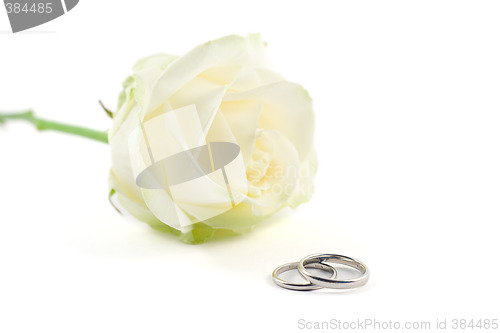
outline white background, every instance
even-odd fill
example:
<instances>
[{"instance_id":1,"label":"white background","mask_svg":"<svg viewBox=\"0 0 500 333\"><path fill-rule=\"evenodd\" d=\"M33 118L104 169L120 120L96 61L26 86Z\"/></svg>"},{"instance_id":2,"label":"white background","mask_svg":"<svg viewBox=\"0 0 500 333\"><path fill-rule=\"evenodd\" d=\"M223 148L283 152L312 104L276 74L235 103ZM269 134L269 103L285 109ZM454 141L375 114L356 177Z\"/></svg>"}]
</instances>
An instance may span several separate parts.
<instances>
[{"instance_id":1,"label":"white background","mask_svg":"<svg viewBox=\"0 0 500 333\"><path fill-rule=\"evenodd\" d=\"M107 145L56 133L37 133L30 125L18 123L0 127L0 332L296 332L299 319L314 321L373 319L381 321L431 321L448 318L448 329L452 319L499 319L499 289L500 155L500 3L496 1L160 1L82 1L65 16L23 33L11 34L4 7L0 9L0 110L20 110L31 107L44 117L106 130L110 122L96 102L101 99L113 109L121 84L138 58L159 52L182 54L197 44L229 34L262 33L277 72L307 88L314 100L317 124L315 142L320 161L316 191L310 203L268 219L248 235L195 246L186 245L143 224L120 216L107 202L107 181L110 159ZM274 285L270 274L276 266L316 252L338 253L358 257L371 268L371 279L365 287L348 292L320 291L304 293L285 290Z\"/></svg>"}]
</instances>

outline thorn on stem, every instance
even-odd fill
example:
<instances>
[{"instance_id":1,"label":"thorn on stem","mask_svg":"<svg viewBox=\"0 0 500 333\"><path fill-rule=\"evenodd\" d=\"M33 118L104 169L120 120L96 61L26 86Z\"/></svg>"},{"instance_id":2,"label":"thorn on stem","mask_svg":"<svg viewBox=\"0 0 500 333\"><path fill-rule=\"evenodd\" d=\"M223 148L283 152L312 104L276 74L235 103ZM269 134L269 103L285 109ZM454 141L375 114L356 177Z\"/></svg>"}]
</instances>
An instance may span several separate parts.
<instances>
[{"instance_id":1,"label":"thorn on stem","mask_svg":"<svg viewBox=\"0 0 500 333\"><path fill-rule=\"evenodd\" d=\"M100 100L99 99L99 103L102 108L110 118L113 118L113 112L108 109L108 108L104 106L103 102Z\"/></svg>"}]
</instances>

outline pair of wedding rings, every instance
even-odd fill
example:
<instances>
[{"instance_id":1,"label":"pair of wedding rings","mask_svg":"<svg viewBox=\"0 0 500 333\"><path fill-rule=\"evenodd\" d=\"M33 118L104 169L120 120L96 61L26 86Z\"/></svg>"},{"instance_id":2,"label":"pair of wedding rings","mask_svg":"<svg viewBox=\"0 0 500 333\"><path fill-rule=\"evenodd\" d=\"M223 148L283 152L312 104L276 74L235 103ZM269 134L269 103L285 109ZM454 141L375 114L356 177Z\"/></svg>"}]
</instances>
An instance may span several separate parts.
<instances>
[{"instance_id":1,"label":"pair of wedding rings","mask_svg":"<svg viewBox=\"0 0 500 333\"><path fill-rule=\"evenodd\" d=\"M333 254L316 254L305 257L299 261L282 265L275 269L273 273L273 280L279 286L287 289L304 291L309 290L315 290L323 288L340 289L347 289L359 287L366 284L369 277L369 272L367 266L357 259L341 255ZM349 266L357 270L362 275L353 279L341 280L336 279L337 275L337 270L330 264L332 263ZM285 272L293 269L297 269L301 276L308 282L302 283L298 283L288 282L280 278L279 275ZM324 270L330 273L331 277L323 277L312 274L307 268L314 268Z\"/></svg>"}]
</instances>

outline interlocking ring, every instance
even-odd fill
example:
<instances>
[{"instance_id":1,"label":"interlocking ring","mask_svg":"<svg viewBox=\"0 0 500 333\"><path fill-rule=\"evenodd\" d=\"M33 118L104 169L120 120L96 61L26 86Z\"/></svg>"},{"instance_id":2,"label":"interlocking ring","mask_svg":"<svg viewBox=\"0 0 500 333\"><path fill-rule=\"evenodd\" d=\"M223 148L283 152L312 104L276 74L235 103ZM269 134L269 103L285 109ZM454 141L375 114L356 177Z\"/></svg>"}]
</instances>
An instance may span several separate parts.
<instances>
[{"instance_id":1,"label":"interlocking ring","mask_svg":"<svg viewBox=\"0 0 500 333\"><path fill-rule=\"evenodd\" d=\"M295 262L282 265L275 269L273 273L273 279L275 283L279 286L287 289L304 291L320 289L323 287L315 285L305 278L307 282L303 283L295 283L289 282L279 278L279 275L289 270L298 269L299 262ZM335 268L326 264L320 263L311 263L304 266L306 267L315 268L327 271L331 273L331 278L335 278L337 274Z\"/></svg>"},{"instance_id":2,"label":"interlocking ring","mask_svg":"<svg viewBox=\"0 0 500 333\"><path fill-rule=\"evenodd\" d=\"M298 262L289 263L278 267L273 273L273 281L279 286L287 289L296 290L315 290L323 288L338 289L348 289L362 286L367 283L369 276L369 271L366 265L357 259L337 254L316 254L305 257ZM337 275L336 269L328 264L334 263L348 266L357 269L361 275L357 278L344 280L336 279ZM293 283L285 281L278 276L282 273L293 269L297 269L301 275L307 282L305 283ZM332 273L330 277L323 277L315 275L305 268L316 268L328 271Z\"/></svg>"},{"instance_id":3,"label":"interlocking ring","mask_svg":"<svg viewBox=\"0 0 500 333\"><path fill-rule=\"evenodd\" d=\"M357 259L341 255L333 254L317 254L308 256L300 260L298 267L299 273L305 278L314 284L325 288L338 289L347 289L359 287L364 285L367 283L369 276L369 272L367 266ZM314 263L335 263L349 266L354 268L360 272L361 276L355 279L343 280L337 280L334 278L326 278L313 275L305 268Z\"/></svg>"}]
</instances>

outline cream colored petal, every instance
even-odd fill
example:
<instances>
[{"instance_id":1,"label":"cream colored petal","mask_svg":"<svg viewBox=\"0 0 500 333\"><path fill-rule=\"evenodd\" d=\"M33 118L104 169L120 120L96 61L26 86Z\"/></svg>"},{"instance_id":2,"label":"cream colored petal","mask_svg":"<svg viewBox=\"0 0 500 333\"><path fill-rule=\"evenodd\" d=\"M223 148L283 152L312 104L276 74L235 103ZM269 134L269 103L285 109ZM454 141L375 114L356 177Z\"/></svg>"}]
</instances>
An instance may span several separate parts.
<instances>
[{"instance_id":1,"label":"cream colored petal","mask_svg":"<svg viewBox=\"0 0 500 333\"><path fill-rule=\"evenodd\" d=\"M113 117L113 122L111 127L108 133L108 142L112 139L123 123L128 116L130 112L136 105L134 98L135 88L135 80L132 75L124 81L123 85L123 89L120 95L118 105L118 109L114 112Z\"/></svg>"},{"instance_id":2,"label":"cream colored petal","mask_svg":"<svg viewBox=\"0 0 500 333\"><path fill-rule=\"evenodd\" d=\"M262 108L262 105L260 101L250 100L245 100L241 101L230 101L222 103L220 109L228 126L231 130L236 141L241 149L244 163L246 168L247 167L252 153L254 149L255 140L258 123Z\"/></svg>"},{"instance_id":3,"label":"cream colored petal","mask_svg":"<svg viewBox=\"0 0 500 333\"><path fill-rule=\"evenodd\" d=\"M178 58L167 67L153 86L147 99L148 103L144 108L143 116L154 110L181 88L196 77L201 73L217 65L236 66L268 67L267 58L264 51L265 46L259 35L251 35L246 38L232 35L203 44L195 48L183 56Z\"/></svg>"},{"instance_id":4,"label":"cream colored petal","mask_svg":"<svg viewBox=\"0 0 500 333\"><path fill-rule=\"evenodd\" d=\"M123 187L120 181L116 176L114 172L111 170L109 178L109 187L115 191L114 196L111 196L110 199L118 210L123 214L128 213L139 220L147 223L151 225L161 223L152 213L145 204L141 196L139 200L133 200L136 199L135 195L131 194L127 188Z\"/></svg>"},{"instance_id":5,"label":"cream colored petal","mask_svg":"<svg viewBox=\"0 0 500 333\"><path fill-rule=\"evenodd\" d=\"M236 65L229 65L220 65L214 66L199 74L198 76L209 80L220 85L228 85L230 91L242 91L256 88L256 87L284 80L284 78L270 69L261 67L255 67Z\"/></svg>"},{"instance_id":6,"label":"cream colored petal","mask_svg":"<svg viewBox=\"0 0 500 333\"><path fill-rule=\"evenodd\" d=\"M144 99L151 86L158 78L162 72L176 57L174 56L163 54L157 54L139 60L133 67L134 74L128 77L123 83L123 89L119 97L118 107L113 116L113 123L108 135L111 139L119 129L123 122L128 117L129 113L136 105L137 99L141 105L144 104Z\"/></svg>"},{"instance_id":7,"label":"cream colored petal","mask_svg":"<svg viewBox=\"0 0 500 333\"><path fill-rule=\"evenodd\" d=\"M128 141L129 143L129 137L132 132L138 125L138 107L134 107L128 117L127 117L118 131L114 136L110 138L109 142L111 153L111 158L112 172L114 173L116 180L120 183L123 190L133 201L139 202L143 202L142 195L138 186L136 185L135 178L132 171L129 148Z\"/></svg>"},{"instance_id":8,"label":"cream colored petal","mask_svg":"<svg viewBox=\"0 0 500 333\"><path fill-rule=\"evenodd\" d=\"M256 131L258 126L258 121L262 108L262 104L260 101L246 100L241 101L231 101L223 102L220 107L226 121L242 151L243 159L246 167L247 166L254 147ZM261 68L258 69L245 66L241 68L231 82L227 83L228 77L221 81L226 83L230 91L242 91L252 89L263 84L267 84L283 80L280 76L273 71ZM213 77L207 76L203 77L213 82L218 78L225 76L220 74L225 72L225 68L220 66L209 71Z\"/></svg>"},{"instance_id":9,"label":"cream colored petal","mask_svg":"<svg viewBox=\"0 0 500 333\"><path fill-rule=\"evenodd\" d=\"M295 148L291 142L277 131L265 130L259 129L256 142L256 149L268 153L272 158L267 168L262 171L262 181L254 185L258 187L260 190L258 195L251 195L249 190L249 198L252 203L252 211L258 216L271 214L282 208L293 196L299 184L300 170L300 162L298 154ZM254 168L250 162L249 169ZM258 172L260 170L250 170Z\"/></svg>"},{"instance_id":10,"label":"cream colored petal","mask_svg":"<svg viewBox=\"0 0 500 333\"><path fill-rule=\"evenodd\" d=\"M309 201L313 194L314 190L314 183L313 181L317 171L318 164L316 151L312 150L310 154L301 164L300 169L300 173L299 184L296 190L293 195L289 200L288 204L292 207L295 208L301 204Z\"/></svg>"},{"instance_id":11,"label":"cream colored petal","mask_svg":"<svg viewBox=\"0 0 500 333\"><path fill-rule=\"evenodd\" d=\"M314 126L314 116L312 106L312 101L307 92L304 88L297 84L285 81L281 81L267 85L248 91L237 93L228 93L224 98L223 102L230 101L239 101L252 100L262 102L262 112L258 123L260 128L271 130L276 130L286 137L296 148L301 160L305 159L312 149Z\"/></svg>"},{"instance_id":12,"label":"cream colored petal","mask_svg":"<svg viewBox=\"0 0 500 333\"><path fill-rule=\"evenodd\" d=\"M183 107L194 104L196 107L203 132L206 135L219 108L221 102L226 92L227 88L226 86L222 86L204 78L196 77L175 93L168 101L173 109L177 109Z\"/></svg>"},{"instance_id":13,"label":"cream colored petal","mask_svg":"<svg viewBox=\"0 0 500 333\"><path fill-rule=\"evenodd\" d=\"M136 73L148 68L157 68L162 71L172 62L178 57L176 56L165 54L156 54L142 59L137 62L133 67L133 71Z\"/></svg>"},{"instance_id":14,"label":"cream colored petal","mask_svg":"<svg viewBox=\"0 0 500 333\"><path fill-rule=\"evenodd\" d=\"M167 192L162 189L141 189L145 203L154 216L163 223L185 233L192 229L193 220L175 203Z\"/></svg>"},{"instance_id":15,"label":"cream colored petal","mask_svg":"<svg viewBox=\"0 0 500 333\"><path fill-rule=\"evenodd\" d=\"M218 228L231 230L237 233L242 233L250 231L255 225L257 223L268 216L256 216L252 211L252 205L248 202L242 202L230 210L210 219L203 221L203 223L208 225L214 228Z\"/></svg>"}]
</instances>

